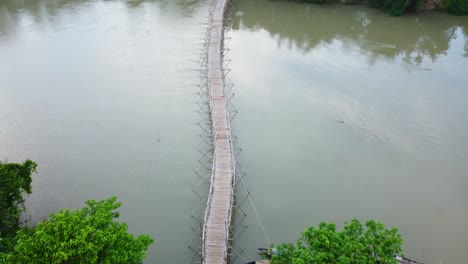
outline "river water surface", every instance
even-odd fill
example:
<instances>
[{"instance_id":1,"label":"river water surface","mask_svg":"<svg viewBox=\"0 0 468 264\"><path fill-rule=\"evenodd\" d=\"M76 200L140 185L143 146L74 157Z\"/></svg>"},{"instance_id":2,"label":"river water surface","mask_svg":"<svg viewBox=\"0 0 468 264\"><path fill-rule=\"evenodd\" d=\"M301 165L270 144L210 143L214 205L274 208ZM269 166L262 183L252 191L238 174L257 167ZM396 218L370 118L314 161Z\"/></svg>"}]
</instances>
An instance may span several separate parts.
<instances>
[{"instance_id":1,"label":"river water surface","mask_svg":"<svg viewBox=\"0 0 468 264\"><path fill-rule=\"evenodd\" d=\"M468 244L468 196L465 190L468 186L468 18L431 13L394 18L361 6L322 6L278 1L236 0L229 37L230 77L236 85L234 104L239 112L233 123L242 152L239 157L252 198L270 240L266 239L250 203L243 203L248 228L237 241L244 259L254 260L256 248L279 242L294 241L302 229L325 220L341 223L352 218L381 220L388 226L398 226L404 238L406 254L429 263L464 263ZM121 216L134 234L149 233L156 241L149 251L146 263L189 263L194 253L186 247L193 237L191 214L201 199L191 191L201 179L192 172L206 147L195 124L201 120L196 103L199 78L198 50L202 47L208 6L204 1L165 0L103 1L53 0L6 0L0 2L0 158L11 161L36 160L40 170L33 182L33 194L26 200L31 223L42 220L51 212L65 207L80 208L86 199L102 199L116 194L122 202Z\"/></svg>"},{"instance_id":2,"label":"river water surface","mask_svg":"<svg viewBox=\"0 0 468 264\"><path fill-rule=\"evenodd\" d=\"M0 4L0 158L12 161L35 160L39 164L37 177L33 180L33 193L26 202L32 223L46 218L50 212L69 207L73 208L82 207L85 199L103 199L115 194L123 204L120 218L129 224L130 231L136 233L148 233L156 239L149 251L147 263L188 263L194 254L186 247L193 236L190 215L199 200L191 191L199 180L193 172L200 157L198 150L203 148L196 123L200 119L193 94L198 91L199 75L198 51L202 46L208 8L203 1L119 1L45 0L38 1L2 0Z\"/></svg>"},{"instance_id":3,"label":"river water surface","mask_svg":"<svg viewBox=\"0 0 468 264\"><path fill-rule=\"evenodd\" d=\"M344 222L354 218L380 220L388 226L397 226L403 235L405 254L428 263L466 263L468 241L468 128L468 18L450 16L439 13L422 13L416 16L388 17L378 11L361 6L327 5L321 6L290 2L237 0L235 4L229 47L231 77L237 88L234 103L239 112L234 123L242 150L239 161L247 175L245 179L271 242L295 241L306 227L325 221ZM248 229L237 242L253 257L256 246L268 244L253 210L246 204Z\"/></svg>"}]
</instances>

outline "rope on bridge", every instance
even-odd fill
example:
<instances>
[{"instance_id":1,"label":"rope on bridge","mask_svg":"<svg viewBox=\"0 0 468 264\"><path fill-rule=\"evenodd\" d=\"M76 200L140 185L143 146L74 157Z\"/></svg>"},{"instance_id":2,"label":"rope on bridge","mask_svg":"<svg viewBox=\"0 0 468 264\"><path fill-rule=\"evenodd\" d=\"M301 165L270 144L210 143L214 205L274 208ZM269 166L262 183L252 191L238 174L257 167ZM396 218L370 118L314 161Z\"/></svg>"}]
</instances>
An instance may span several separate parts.
<instances>
[{"instance_id":1,"label":"rope on bridge","mask_svg":"<svg viewBox=\"0 0 468 264\"><path fill-rule=\"evenodd\" d=\"M210 15L206 60L206 76L208 84L209 102L209 107L213 145L213 159L210 185L202 230L202 263L207 264L221 264L228 263L230 244L230 230L232 217L232 213L236 168L236 164L233 152L233 144L229 114L227 107L228 101L225 96L225 77L222 65L223 59L224 16L227 8L228 0L216 0Z\"/></svg>"},{"instance_id":2,"label":"rope on bridge","mask_svg":"<svg viewBox=\"0 0 468 264\"><path fill-rule=\"evenodd\" d=\"M268 244L266 245L270 246L271 245L271 241L262 222L255 205L254 204L251 197L250 193L247 189L246 185L242 177L240 180L244 188L247 193L247 196L249 200L255 215L256 215L256 217L262 230Z\"/></svg>"}]
</instances>

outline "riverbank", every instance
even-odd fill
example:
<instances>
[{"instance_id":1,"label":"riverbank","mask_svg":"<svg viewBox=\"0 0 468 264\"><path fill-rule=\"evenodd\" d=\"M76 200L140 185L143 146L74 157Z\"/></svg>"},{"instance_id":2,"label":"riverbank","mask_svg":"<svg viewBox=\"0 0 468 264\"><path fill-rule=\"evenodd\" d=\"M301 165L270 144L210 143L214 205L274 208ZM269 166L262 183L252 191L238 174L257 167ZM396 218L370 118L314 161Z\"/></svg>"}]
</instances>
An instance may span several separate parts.
<instances>
[{"instance_id":1,"label":"riverbank","mask_svg":"<svg viewBox=\"0 0 468 264\"><path fill-rule=\"evenodd\" d=\"M419 10L426 11L442 10L442 0L424 0L423 2L422 0L421 6ZM370 5L370 2L372 1L352 0L339 0L339 3L344 4L359 4ZM308 2L307 0L305 1Z\"/></svg>"},{"instance_id":2,"label":"riverbank","mask_svg":"<svg viewBox=\"0 0 468 264\"><path fill-rule=\"evenodd\" d=\"M335 3L339 3L349 5L356 5L358 4L367 5L381 10L392 16L399 16L408 13L415 13L419 11L437 11L446 12L455 15L468 15L468 0L292 0L297 1L320 4Z\"/></svg>"}]
</instances>

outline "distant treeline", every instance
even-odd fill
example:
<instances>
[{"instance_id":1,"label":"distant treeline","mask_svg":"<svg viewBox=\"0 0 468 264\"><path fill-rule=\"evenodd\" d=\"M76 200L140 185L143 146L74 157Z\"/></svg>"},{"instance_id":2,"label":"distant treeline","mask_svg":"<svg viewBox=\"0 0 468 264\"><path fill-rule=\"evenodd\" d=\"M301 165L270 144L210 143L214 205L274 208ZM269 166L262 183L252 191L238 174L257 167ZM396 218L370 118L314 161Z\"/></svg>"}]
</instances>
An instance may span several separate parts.
<instances>
[{"instance_id":1,"label":"distant treeline","mask_svg":"<svg viewBox=\"0 0 468 264\"><path fill-rule=\"evenodd\" d=\"M392 16L399 16L406 13L415 13L422 9L426 9L437 10L445 11L451 14L458 15L468 15L468 0L293 0L298 1L321 4L332 3L355 4L366 4L381 10Z\"/></svg>"}]
</instances>

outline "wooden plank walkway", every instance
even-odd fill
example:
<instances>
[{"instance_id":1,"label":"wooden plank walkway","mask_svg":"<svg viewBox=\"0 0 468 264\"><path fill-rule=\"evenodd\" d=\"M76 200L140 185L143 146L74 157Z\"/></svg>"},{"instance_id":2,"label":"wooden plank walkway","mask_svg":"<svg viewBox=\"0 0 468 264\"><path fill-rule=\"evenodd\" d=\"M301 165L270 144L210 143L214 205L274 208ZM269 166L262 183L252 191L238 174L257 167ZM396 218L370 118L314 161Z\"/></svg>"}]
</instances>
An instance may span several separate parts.
<instances>
[{"instance_id":1,"label":"wooden plank walkway","mask_svg":"<svg viewBox=\"0 0 468 264\"><path fill-rule=\"evenodd\" d=\"M207 73L213 140L213 159L211 181L207 204L205 211L204 222L202 236L202 263L209 264L219 264L228 263L228 258L230 234L229 232L231 223L235 176L235 162L232 143L230 121L227 105L227 101L224 94L224 84L222 62L223 51L224 15L228 4L228 0L216 0L210 23L209 34L209 40L207 64Z\"/></svg>"}]
</instances>

